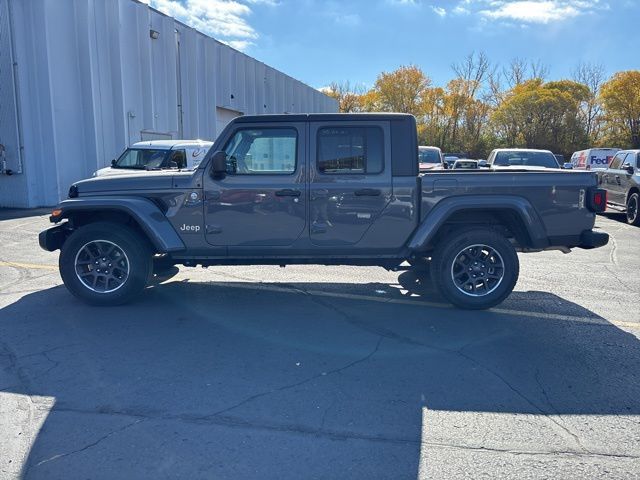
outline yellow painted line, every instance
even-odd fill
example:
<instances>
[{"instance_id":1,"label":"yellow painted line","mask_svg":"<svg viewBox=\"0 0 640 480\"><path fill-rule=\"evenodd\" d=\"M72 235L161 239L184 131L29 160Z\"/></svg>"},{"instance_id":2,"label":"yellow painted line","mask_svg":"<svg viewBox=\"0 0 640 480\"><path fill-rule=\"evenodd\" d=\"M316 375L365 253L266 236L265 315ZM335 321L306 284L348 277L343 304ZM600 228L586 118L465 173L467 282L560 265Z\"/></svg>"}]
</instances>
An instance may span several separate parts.
<instances>
[{"instance_id":1,"label":"yellow painted line","mask_svg":"<svg viewBox=\"0 0 640 480\"><path fill-rule=\"evenodd\" d=\"M299 290L289 287L280 287L272 285L264 285L259 283L253 284L245 284L237 282L224 283L222 282L208 282L209 284L224 287L253 290L259 290L283 293L298 293L316 296L340 298L363 301L370 301L382 303L398 304L448 309L454 309L451 305L428 301L382 297L354 294L313 290ZM524 311L509 309L497 308L493 308L485 311L505 315L575 322L606 326L613 326L629 328L640 328L640 322L613 321L602 319L595 317L587 317L557 314L541 312Z\"/></svg>"},{"instance_id":2,"label":"yellow painted line","mask_svg":"<svg viewBox=\"0 0 640 480\"><path fill-rule=\"evenodd\" d=\"M391 298L387 297L314 290L305 290L288 287L280 287L273 285L265 285L260 283L220 282L207 282L210 284L223 287L284 293L297 293L315 296L384 303L410 305L446 309L453 309L452 305L435 302L413 299ZM486 311L500 314L514 316L575 322L606 326L611 325L619 327L640 329L640 322L615 321L602 319L594 317L586 317L539 312L526 311L498 308L493 308ZM24 263L0 261L0 267L7 267L58 271L58 265Z\"/></svg>"},{"instance_id":3,"label":"yellow painted line","mask_svg":"<svg viewBox=\"0 0 640 480\"><path fill-rule=\"evenodd\" d=\"M53 270L58 270L58 265L36 264L26 263L12 262L0 261L0 267L7 267L27 269Z\"/></svg>"}]
</instances>

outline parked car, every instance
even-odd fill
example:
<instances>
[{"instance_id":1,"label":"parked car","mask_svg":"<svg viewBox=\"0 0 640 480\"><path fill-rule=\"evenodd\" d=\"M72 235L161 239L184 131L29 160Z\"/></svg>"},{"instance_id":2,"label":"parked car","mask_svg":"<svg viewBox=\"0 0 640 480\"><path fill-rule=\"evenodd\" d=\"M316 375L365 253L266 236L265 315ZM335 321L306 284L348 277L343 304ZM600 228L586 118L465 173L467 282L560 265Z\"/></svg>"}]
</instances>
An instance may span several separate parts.
<instances>
[{"instance_id":1,"label":"parked car","mask_svg":"<svg viewBox=\"0 0 640 480\"><path fill-rule=\"evenodd\" d=\"M274 264L377 265L393 271L403 269L404 262L420 263L429 259L431 281L448 301L464 309L486 309L501 303L515 287L519 270L517 251L528 252L551 249L594 248L607 244L608 234L594 231L595 213L603 208L604 191L598 189L595 173L586 172L483 170L437 170L419 176L416 122L414 116L402 114L300 114L286 115L243 116L232 120L195 171L164 170L139 174L98 177L77 182L70 188L69 197L52 212L51 221L58 225L41 233L38 241L46 251L61 249L59 263L62 280L70 292L90 304L113 305L127 302L143 291L154 267L154 255L163 255L163 264L192 266Z\"/></svg>"},{"instance_id":2,"label":"parked car","mask_svg":"<svg viewBox=\"0 0 640 480\"><path fill-rule=\"evenodd\" d=\"M624 150L616 153L613 158L609 166L605 169L596 170L600 185L607 191L607 202L608 206L615 210L626 213L627 223L640 227L640 150Z\"/></svg>"},{"instance_id":3,"label":"parked car","mask_svg":"<svg viewBox=\"0 0 640 480\"><path fill-rule=\"evenodd\" d=\"M435 169L440 169L444 168L444 161L440 147L428 146L419 146L418 154L419 162L419 171L423 172Z\"/></svg>"},{"instance_id":4,"label":"parked car","mask_svg":"<svg viewBox=\"0 0 640 480\"><path fill-rule=\"evenodd\" d=\"M618 148L594 148L575 152L571 155L571 162L576 169L583 169L590 170L600 168L607 168L616 153L621 150Z\"/></svg>"},{"instance_id":5,"label":"parked car","mask_svg":"<svg viewBox=\"0 0 640 480\"><path fill-rule=\"evenodd\" d=\"M464 169L466 170L471 169L476 169L480 168L479 166L479 162L478 160L468 159L460 159L456 160L451 168L455 170L459 170Z\"/></svg>"},{"instance_id":6,"label":"parked car","mask_svg":"<svg viewBox=\"0 0 640 480\"><path fill-rule=\"evenodd\" d=\"M469 157L469 154L465 153L444 153L443 156L445 163L445 168L452 168L455 161L461 159L465 159Z\"/></svg>"},{"instance_id":7,"label":"parked car","mask_svg":"<svg viewBox=\"0 0 640 480\"><path fill-rule=\"evenodd\" d=\"M558 169L560 166L556 158L552 152L548 150L530 149L494 149L488 157L487 162L490 167L537 167Z\"/></svg>"},{"instance_id":8,"label":"parked car","mask_svg":"<svg viewBox=\"0 0 640 480\"><path fill-rule=\"evenodd\" d=\"M156 140L135 143L124 151L118 159L114 159L109 167L103 168L95 172L94 176L112 175L129 173L134 170L188 169L192 169L197 167L213 144L212 142L197 140Z\"/></svg>"}]
</instances>

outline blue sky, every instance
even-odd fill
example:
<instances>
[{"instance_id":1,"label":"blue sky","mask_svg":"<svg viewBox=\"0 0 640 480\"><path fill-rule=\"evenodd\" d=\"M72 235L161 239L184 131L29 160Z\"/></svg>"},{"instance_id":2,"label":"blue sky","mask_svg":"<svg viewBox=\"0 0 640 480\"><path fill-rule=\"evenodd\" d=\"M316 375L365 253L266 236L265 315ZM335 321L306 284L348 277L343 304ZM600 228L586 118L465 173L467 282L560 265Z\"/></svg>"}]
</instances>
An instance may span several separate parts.
<instances>
[{"instance_id":1,"label":"blue sky","mask_svg":"<svg viewBox=\"0 0 640 480\"><path fill-rule=\"evenodd\" d=\"M549 67L551 78L568 78L579 62L602 64L609 75L616 71L640 68L640 0L325 0L143 0L157 8L319 89L333 81L345 81L370 87L380 71L391 71L402 65L414 64L422 68L435 85L444 85L452 76L451 63L461 61L468 53L484 51L492 62L506 64L515 57L541 62Z\"/></svg>"}]
</instances>

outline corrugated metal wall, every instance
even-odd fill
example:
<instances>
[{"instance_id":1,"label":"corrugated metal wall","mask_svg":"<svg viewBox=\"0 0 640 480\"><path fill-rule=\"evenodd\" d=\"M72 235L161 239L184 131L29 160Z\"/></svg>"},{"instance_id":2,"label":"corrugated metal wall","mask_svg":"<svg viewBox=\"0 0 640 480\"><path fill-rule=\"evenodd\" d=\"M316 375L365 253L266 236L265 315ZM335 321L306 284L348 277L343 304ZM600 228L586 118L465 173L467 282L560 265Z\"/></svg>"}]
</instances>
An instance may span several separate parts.
<instances>
[{"instance_id":1,"label":"corrugated metal wall","mask_svg":"<svg viewBox=\"0 0 640 480\"><path fill-rule=\"evenodd\" d=\"M0 206L29 207L54 204L65 195L70 184L106 165L129 144L145 138L194 138L213 139L233 115L264 113L336 112L337 102L318 91L254 59L192 29L134 0L0 0L0 143L9 143L17 156L17 138L15 114L2 118L10 108L13 81L7 73L11 63L8 32L9 6L12 12L15 59L17 63L18 104L23 134L23 174L0 178ZM160 33L157 39L150 38L150 28Z\"/></svg>"}]
</instances>

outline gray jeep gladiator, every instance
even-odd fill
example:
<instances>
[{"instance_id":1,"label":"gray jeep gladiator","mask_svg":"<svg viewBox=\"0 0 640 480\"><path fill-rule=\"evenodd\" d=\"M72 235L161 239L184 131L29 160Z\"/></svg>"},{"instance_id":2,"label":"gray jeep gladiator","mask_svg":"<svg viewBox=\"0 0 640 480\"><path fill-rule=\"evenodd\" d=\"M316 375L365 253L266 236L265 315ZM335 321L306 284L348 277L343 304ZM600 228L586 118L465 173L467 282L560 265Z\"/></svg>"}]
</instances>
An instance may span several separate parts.
<instances>
[{"instance_id":1,"label":"gray jeep gladiator","mask_svg":"<svg viewBox=\"0 0 640 480\"><path fill-rule=\"evenodd\" d=\"M40 233L40 246L49 251L60 249L59 265L61 276L70 293L91 304L110 305L125 303L142 292L152 276L154 267L268 264L278 265L305 264L379 266L390 270L413 269L429 277L448 301L461 308L482 309L500 304L514 288L519 274L518 252L533 252L549 249L594 248L607 244L608 234L594 231L595 213L604 210L604 192L598 189L595 173L578 171L509 169L433 170L420 176L415 118L404 114L307 114L238 117L226 127L197 168L192 171L162 171L87 179L71 185L68 197L52 212L51 221L58 225Z\"/></svg>"}]
</instances>

